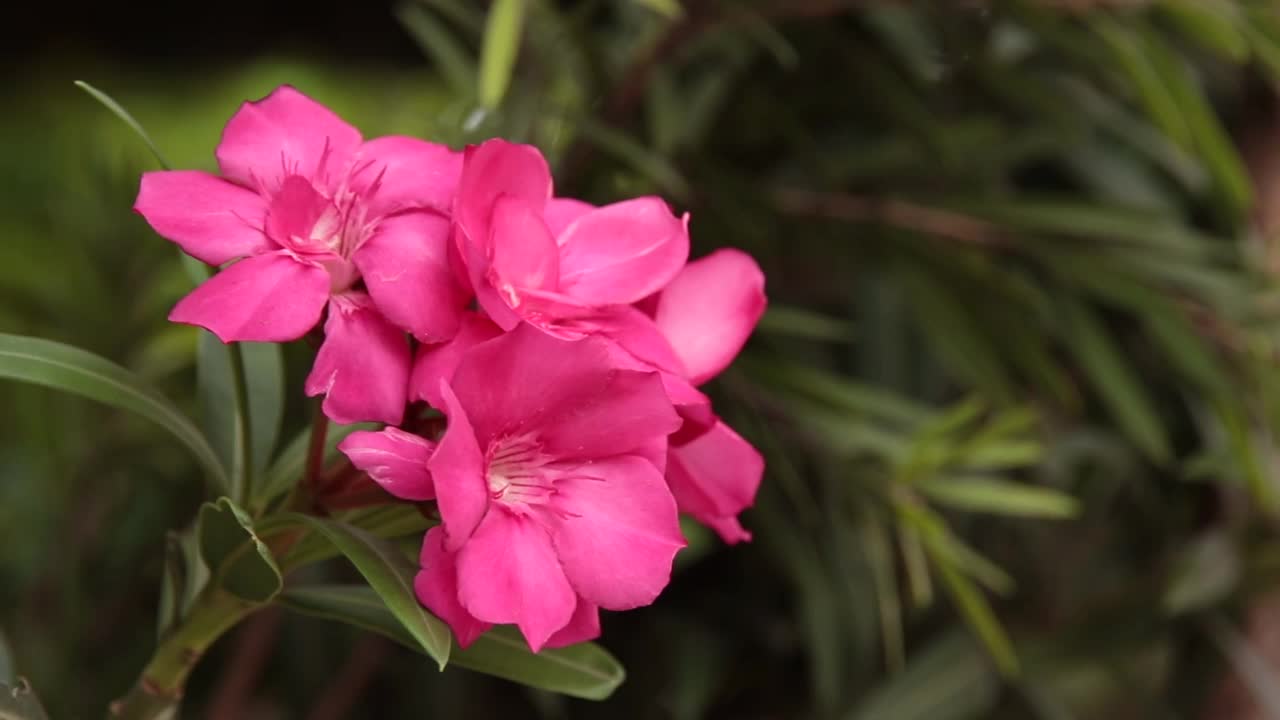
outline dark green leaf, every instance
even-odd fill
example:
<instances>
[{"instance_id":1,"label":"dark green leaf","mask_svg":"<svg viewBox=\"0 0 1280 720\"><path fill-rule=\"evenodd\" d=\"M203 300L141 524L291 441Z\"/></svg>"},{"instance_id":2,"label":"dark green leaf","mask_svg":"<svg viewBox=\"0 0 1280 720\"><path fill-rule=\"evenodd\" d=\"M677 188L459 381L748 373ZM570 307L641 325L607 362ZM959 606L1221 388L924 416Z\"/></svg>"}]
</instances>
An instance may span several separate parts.
<instances>
[{"instance_id":1,"label":"dark green leaf","mask_svg":"<svg viewBox=\"0 0 1280 720\"><path fill-rule=\"evenodd\" d=\"M227 489L229 485L225 469L201 432L172 404L129 371L99 356L68 345L41 339L0 333L0 377L41 385L83 396L122 409L134 412L159 424L181 441L193 452L214 488Z\"/></svg>"},{"instance_id":2,"label":"dark green leaf","mask_svg":"<svg viewBox=\"0 0 1280 720\"><path fill-rule=\"evenodd\" d=\"M904 671L874 689L846 716L846 720L971 720L989 716L998 698L999 682L973 642L958 632L929 645L917 653Z\"/></svg>"},{"instance_id":3,"label":"dark green leaf","mask_svg":"<svg viewBox=\"0 0 1280 720\"><path fill-rule=\"evenodd\" d=\"M531 653L525 642L513 628L499 627L488 632L465 650L454 645L450 657L451 665L493 675L534 687L582 698L600 700L608 697L623 682L624 671L614 658L596 644L586 643L566 648L544 650L537 654ZM291 587L282 594L277 602L294 611L348 623L382 634L412 649L421 650L421 645L391 613L373 590L362 586Z\"/></svg>"},{"instance_id":4,"label":"dark green leaf","mask_svg":"<svg viewBox=\"0 0 1280 720\"><path fill-rule=\"evenodd\" d=\"M355 527L338 522L302 515L289 515L289 520L305 526L329 540L357 569L386 606L428 655L435 659L441 668L445 667L450 655L450 634L444 623L427 612L418 601L414 591L414 580L418 569L396 545Z\"/></svg>"},{"instance_id":5,"label":"dark green leaf","mask_svg":"<svg viewBox=\"0 0 1280 720\"><path fill-rule=\"evenodd\" d=\"M197 359L197 386L203 424L207 437L227 467L237 467L244 451L241 446L243 433L236 404L232 347L223 343L210 333L200 331ZM268 464L278 438L284 403L284 371L280 345L272 343L239 343L248 400L252 451L251 476L259 477Z\"/></svg>"},{"instance_id":6,"label":"dark green leaf","mask_svg":"<svg viewBox=\"0 0 1280 720\"><path fill-rule=\"evenodd\" d=\"M311 430L308 428L296 436L279 454L266 473L258 488L257 497L259 503L264 503L288 492L301 480L306 467L307 455L310 443ZM377 424L361 423L349 425L337 425L330 423L327 431L323 462L326 466L341 455L336 446L342 439L359 430L372 430L377 428Z\"/></svg>"},{"instance_id":7,"label":"dark green leaf","mask_svg":"<svg viewBox=\"0 0 1280 720\"><path fill-rule=\"evenodd\" d=\"M260 539L249 516L229 499L224 497L215 502L203 504L199 515L197 532L202 558L213 574L213 582L241 599L255 603L269 602L283 586L282 574L270 550Z\"/></svg>"}]
</instances>

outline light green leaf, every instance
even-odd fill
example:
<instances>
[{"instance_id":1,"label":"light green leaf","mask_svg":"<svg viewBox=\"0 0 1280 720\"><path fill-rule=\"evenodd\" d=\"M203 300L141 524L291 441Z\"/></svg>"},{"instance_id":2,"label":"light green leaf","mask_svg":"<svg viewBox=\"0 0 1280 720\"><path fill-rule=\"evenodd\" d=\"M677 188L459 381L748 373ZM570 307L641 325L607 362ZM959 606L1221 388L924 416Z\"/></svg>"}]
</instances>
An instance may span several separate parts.
<instances>
[{"instance_id":1,"label":"light green leaf","mask_svg":"<svg viewBox=\"0 0 1280 720\"><path fill-rule=\"evenodd\" d=\"M248 514L225 496L215 502L203 504L199 513L197 531L202 559L213 574L213 582L237 597L252 603L268 603L283 587L283 576L269 548L261 541Z\"/></svg>"},{"instance_id":2,"label":"light green leaf","mask_svg":"<svg viewBox=\"0 0 1280 720\"><path fill-rule=\"evenodd\" d=\"M380 539L365 531L346 524L314 517L294 514L287 516L288 520L307 527L330 541L357 569L386 606L426 653L436 660L442 670L450 657L450 634L444 623L427 612L418 601L414 589L414 579L418 570L394 543Z\"/></svg>"},{"instance_id":3,"label":"light green leaf","mask_svg":"<svg viewBox=\"0 0 1280 720\"><path fill-rule=\"evenodd\" d=\"M197 388L203 424L207 436L227 467L236 467L243 455L243 433L236 404L235 379L232 365L235 360L233 347L238 347L247 393L252 466L250 476L259 477L268 464L278 438L284 405L284 370L280 345L272 343L239 343L235 346L226 345L209 332L200 331L197 359Z\"/></svg>"},{"instance_id":4,"label":"light green leaf","mask_svg":"<svg viewBox=\"0 0 1280 720\"><path fill-rule=\"evenodd\" d=\"M1249 41L1243 32L1243 17L1237 5L1231 0L1162 0L1160 7L1186 36L1198 42L1205 47L1218 52L1233 62L1242 63L1248 60L1250 53Z\"/></svg>"},{"instance_id":5,"label":"light green leaf","mask_svg":"<svg viewBox=\"0 0 1280 720\"><path fill-rule=\"evenodd\" d=\"M944 587L971 628L978 636L1004 675L1015 676L1019 671L1019 661L1012 645L1002 626L981 591L946 558L934 552L927 544L926 549L939 573Z\"/></svg>"},{"instance_id":6,"label":"light green leaf","mask_svg":"<svg viewBox=\"0 0 1280 720\"><path fill-rule=\"evenodd\" d=\"M157 161L163 169L168 171L171 167L143 127L127 110L107 94L84 81L76 80L74 84L86 92L123 121L141 138Z\"/></svg>"},{"instance_id":7,"label":"light green leaf","mask_svg":"<svg viewBox=\"0 0 1280 720\"><path fill-rule=\"evenodd\" d=\"M480 55L478 98L482 106L489 109L496 109L501 103L509 85L520 48L528 0L494 0L489 11Z\"/></svg>"},{"instance_id":8,"label":"light green leaf","mask_svg":"<svg viewBox=\"0 0 1280 720\"><path fill-rule=\"evenodd\" d=\"M213 487L223 489L230 487L224 467L202 433L177 408L128 370L99 356L69 345L41 339L0 333L0 377L45 386L83 396L122 409L134 412L164 427L192 451Z\"/></svg>"},{"instance_id":9,"label":"light green leaf","mask_svg":"<svg viewBox=\"0 0 1280 720\"><path fill-rule=\"evenodd\" d=\"M1022 484L994 478L937 478L915 484L914 487L937 502L955 509L1023 517L1066 518L1074 517L1079 511L1079 503L1072 497L1053 489Z\"/></svg>"},{"instance_id":10,"label":"light green leaf","mask_svg":"<svg viewBox=\"0 0 1280 720\"><path fill-rule=\"evenodd\" d=\"M597 645L590 642L533 654L514 628L498 627L487 632L466 649L454 645L450 657L450 665L493 675L526 685L585 699L600 700L609 697L625 678L624 670L611 655ZM392 614L372 589L361 586L314 586L291 588L280 595L278 602L285 607L304 614L340 621L382 634L413 650L422 650L421 645Z\"/></svg>"}]
</instances>

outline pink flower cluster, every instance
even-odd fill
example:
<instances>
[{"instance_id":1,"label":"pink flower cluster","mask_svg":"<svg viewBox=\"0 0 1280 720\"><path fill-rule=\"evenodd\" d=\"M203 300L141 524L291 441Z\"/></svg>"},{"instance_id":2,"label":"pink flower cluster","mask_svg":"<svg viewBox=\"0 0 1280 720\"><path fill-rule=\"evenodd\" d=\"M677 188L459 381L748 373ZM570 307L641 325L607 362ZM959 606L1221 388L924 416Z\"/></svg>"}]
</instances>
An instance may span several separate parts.
<instances>
[{"instance_id":1,"label":"pink flower cluster","mask_svg":"<svg viewBox=\"0 0 1280 720\"><path fill-rule=\"evenodd\" d=\"M765 306L762 272L748 254L726 249L689 263L688 217L676 217L660 198L644 197L600 207L554 195L548 164L534 147L493 140L459 151L405 136L369 139L327 109L286 85L258 102L247 103L230 119L216 153L221 176L190 170L145 173L135 208L159 234L220 271L178 303L169 318L208 329L224 341L295 341L322 327L322 340L305 388L308 395L324 395L323 411L336 422L379 421L386 429L352 434L340 446L355 465L397 498L436 501L443 522L425 536L416 591L424 605L448 622L464 647L493 624L517 624L533 650L576 643L599 635L599 609L622 610L650 604L669 581L673 557L684 544L676 513L684 510L732 543L750 538L736 517L752 503L763 471L761 455L713 413L709 399L697 388L728 366L753 329ZM417 401L425 401L448 418L441 437L425 438L398 428Z\"/></svg>"}]
</instances>

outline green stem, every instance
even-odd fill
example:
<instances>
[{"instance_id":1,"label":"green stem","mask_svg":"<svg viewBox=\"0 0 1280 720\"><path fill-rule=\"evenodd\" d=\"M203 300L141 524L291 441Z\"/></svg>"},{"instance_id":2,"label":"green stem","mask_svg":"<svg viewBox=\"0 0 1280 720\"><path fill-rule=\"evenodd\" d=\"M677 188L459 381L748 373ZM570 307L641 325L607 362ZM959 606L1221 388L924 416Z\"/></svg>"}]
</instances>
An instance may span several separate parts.
<instances>
[{"instance_id":1,"label":"green stem","mask_svg":"<svg viewBox=\"0 0 1280 720\"><path fill-rule=\"evenodd\" d=\"M232 472L232 488L231 497L237 504L244 505L247 501L251 491L253 482L253 462L252 423L242 351L239 343L231 343L227 345L234 392L237 415L238 446L239 454Z\"/></svg>"},{"instance_id":2,"label":"green stem","mask_svg":"<svg viewBox=\"0 0 1280 720\"><path fill-rule=\"evenodd\" d=\"M256 606L210 586L193 605L185 618L169 633L163 637L151 659L128 694L111 705L107 716L109 720L166 720L174 717L182 698L188 676L206 650L224 633L255 610Z\"/></svg>"}]
</instances>

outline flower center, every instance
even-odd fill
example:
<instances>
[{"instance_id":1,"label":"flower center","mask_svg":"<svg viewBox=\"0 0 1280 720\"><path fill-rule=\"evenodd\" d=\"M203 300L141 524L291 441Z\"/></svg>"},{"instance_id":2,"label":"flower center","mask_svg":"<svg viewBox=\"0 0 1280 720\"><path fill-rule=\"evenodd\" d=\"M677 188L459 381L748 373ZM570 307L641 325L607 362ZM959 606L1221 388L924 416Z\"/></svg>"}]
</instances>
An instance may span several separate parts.
<instances>
[{"instance_id":1,"label":"flower center","mask_svg":"<svg viewBox=\"0 0 1280 720\"><path fill-rule=\"evenodd\" d=\"M322 194L310 180L298 175L289 175L272 199L267 220L268 234L281 244L302 255L315 256L330 272L334 292L340 292L355 282L357 275L350 258L371 233L374 223L369 220L366 206L359 194L343 186L331 197Z\"/></svg>"},{"instance_id":2,"label":"flower center","mask_svg":"<svg viewBox=\"0 0 1280 720\"><path fill-rule=\"evenodd\" d=\"M541 443L531 434L506 437L493 443L486 454L486 478L491 499L513 509L523 509L529 506L546 504L555 493L553 478L545 467L551 460L542 450Z\"/></svg>"}]
</instances>

